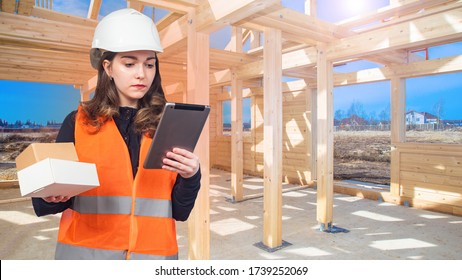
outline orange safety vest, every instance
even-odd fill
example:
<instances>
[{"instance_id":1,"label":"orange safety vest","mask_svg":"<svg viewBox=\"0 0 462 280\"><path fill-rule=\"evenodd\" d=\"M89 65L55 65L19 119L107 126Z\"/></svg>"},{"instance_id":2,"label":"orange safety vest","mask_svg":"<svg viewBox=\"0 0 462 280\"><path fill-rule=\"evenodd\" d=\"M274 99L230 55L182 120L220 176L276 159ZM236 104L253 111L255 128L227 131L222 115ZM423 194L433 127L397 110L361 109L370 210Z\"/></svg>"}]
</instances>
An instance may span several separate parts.
<instances>
[{"instance_id":1,"label":"orange safety vest","mask_svg":"<svg viewBox=\"0 0 462 280\"><path fill-rule=\"evenodd\" d=\"M62 214L55 257L59 259L178 259L178 249L176 237L175 221L172 217L172 210L171 193L178 173L157 169L144 169L143 164L152 139L144 136L141 142L139 167L135 178L133 178L130 156L126 145L113 119L109 120L103 125L98 133L91 133L83 123L83 114L78 111L75 129L75 146L80 162L96 163L100 186L75 196L73 205Z\"/></svg>"}]
</instances>

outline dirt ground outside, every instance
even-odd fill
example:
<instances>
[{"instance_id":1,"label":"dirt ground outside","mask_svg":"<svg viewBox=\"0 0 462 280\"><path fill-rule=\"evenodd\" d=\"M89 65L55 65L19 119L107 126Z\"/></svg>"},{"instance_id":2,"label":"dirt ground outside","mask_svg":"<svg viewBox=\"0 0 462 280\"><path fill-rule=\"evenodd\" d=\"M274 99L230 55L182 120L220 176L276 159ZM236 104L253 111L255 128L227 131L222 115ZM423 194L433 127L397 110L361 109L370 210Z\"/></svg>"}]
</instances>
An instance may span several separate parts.
<instances>
[{"instance_id":1,"label":"dirt ground outside","mask_svg":"<svg viewBox=\"0 0 462 280\"><path fill-rule=\"evenodd\" d=\"M390 181L390 163L391 139L389 131L340 131L334 133L334 180L352 180L385 185L389 185ZM47 143L48 142L54 142L57 132L29 132L25 133L0 133L0 180L17 180L16 168L14 160L30 143L37 142ZM410 131L406 132L406 142L432 143L439 143L462 144L462 130L457 131Z\"/></svg>"}]
</instances>

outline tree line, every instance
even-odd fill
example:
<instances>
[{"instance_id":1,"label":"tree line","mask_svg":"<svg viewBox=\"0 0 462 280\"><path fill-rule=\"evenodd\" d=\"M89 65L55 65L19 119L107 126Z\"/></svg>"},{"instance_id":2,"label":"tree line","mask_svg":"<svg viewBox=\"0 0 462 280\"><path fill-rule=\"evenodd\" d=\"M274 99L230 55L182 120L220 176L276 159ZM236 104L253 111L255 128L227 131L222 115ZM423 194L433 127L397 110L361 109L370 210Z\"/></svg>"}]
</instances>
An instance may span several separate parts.
<instances>
[{"instance_id":1,"label":"tree line","mask_svg":"<svg viewBox=\"0 0 462 280\"><path fill-rule=\"evenodd\" d=\"M5 128L33 128L52 127L58 127L62 124L55 121L47 121L46 125L43 125L34 121L28 120L24 122L20 120L16 120L14 123L10 123L6 120L0 119L0 127Z\"/></svg>"}]
</instances>

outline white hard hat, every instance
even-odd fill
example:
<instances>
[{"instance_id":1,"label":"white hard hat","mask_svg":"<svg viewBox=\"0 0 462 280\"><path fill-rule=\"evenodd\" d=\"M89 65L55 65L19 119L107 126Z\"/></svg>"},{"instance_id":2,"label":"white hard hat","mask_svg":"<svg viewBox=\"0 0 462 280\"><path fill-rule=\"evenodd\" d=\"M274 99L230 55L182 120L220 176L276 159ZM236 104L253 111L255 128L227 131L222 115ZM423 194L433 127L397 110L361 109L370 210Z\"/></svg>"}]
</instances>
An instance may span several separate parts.
<instances>
[{"instance_id":1,"label":"white hard hat","mask_svg":"<svg viewBox=\"0 0 462 280\"><path fill-rule=\"evenodd\" d=\"M98 69L98 63L104 51L118 52L122 52L140 50L151 50L157 52L163 52L158 32L154 22L147 16L133 9L127 8L112 12L102 19L98 24L95 30L90 55L91 64L93 68Z\"/></svg>"}]
</instances>

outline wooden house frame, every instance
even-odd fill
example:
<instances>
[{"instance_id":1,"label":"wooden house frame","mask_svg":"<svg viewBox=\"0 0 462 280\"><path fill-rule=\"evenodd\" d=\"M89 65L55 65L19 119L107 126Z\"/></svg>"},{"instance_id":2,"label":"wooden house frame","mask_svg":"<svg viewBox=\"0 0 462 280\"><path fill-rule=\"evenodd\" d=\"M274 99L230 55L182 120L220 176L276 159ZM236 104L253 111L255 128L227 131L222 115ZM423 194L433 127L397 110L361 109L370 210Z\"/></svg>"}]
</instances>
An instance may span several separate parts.
<instances>
[{"instance_id":1,"label":"wooden house frame","mask_svg":"<svg viewBox=\"0 0 462 280\"><path fill-rule=\"evenodd\" d=\"M169 10L169 14L157 22L164 51L159 58L164 88L170 101L210 104L213 110L196 151L200 155L203 175L202 187L194 210L189 220L189 259L210 259L209 206L209 171L211 167L227 168L231 173L232 186L230 193L235 202L243 200L243 173L249 173L264 177L264 228L262 244L270 249L282 246L282 180L308 185L317 183L317 221L327 232L333 228L333 87L337 86L388 80L391 84L391 136L392 147L390 192L382 195L382 200L462 215L462 145L406 143L405 138L405 78L462 71L462 55L430 60L426 60L414 54L413 50L462 41L462 0L390 0L390 6L335 24L319 20L316 15L316 0L304 0L305 14L284 7L276 0L142 0L127 2L127 6L140 10L147 6ZM96 73L89 64L89 51L102 0L91 0L87 17L83 18L52 11L52 0L2 0L0 16L0 79L65 84L72 84L80 88L82 100L87 100L95 87ZM343 74L334 73L333 65L361 59L381 63L384 67ZM226 50L210 49L210 34L226 26L232 26L231 40ZM223 137L221 131L221 104L222 100L231 100L232 137ZM245 96L252 99L252 130L250 135L242 135L242 100ZM283 76L300 78L293 82L283 82ZM243 51L244 43L250 44L250 51ZM295 145L286 145L298 137Z\"/></svg>"}]
</instances>

